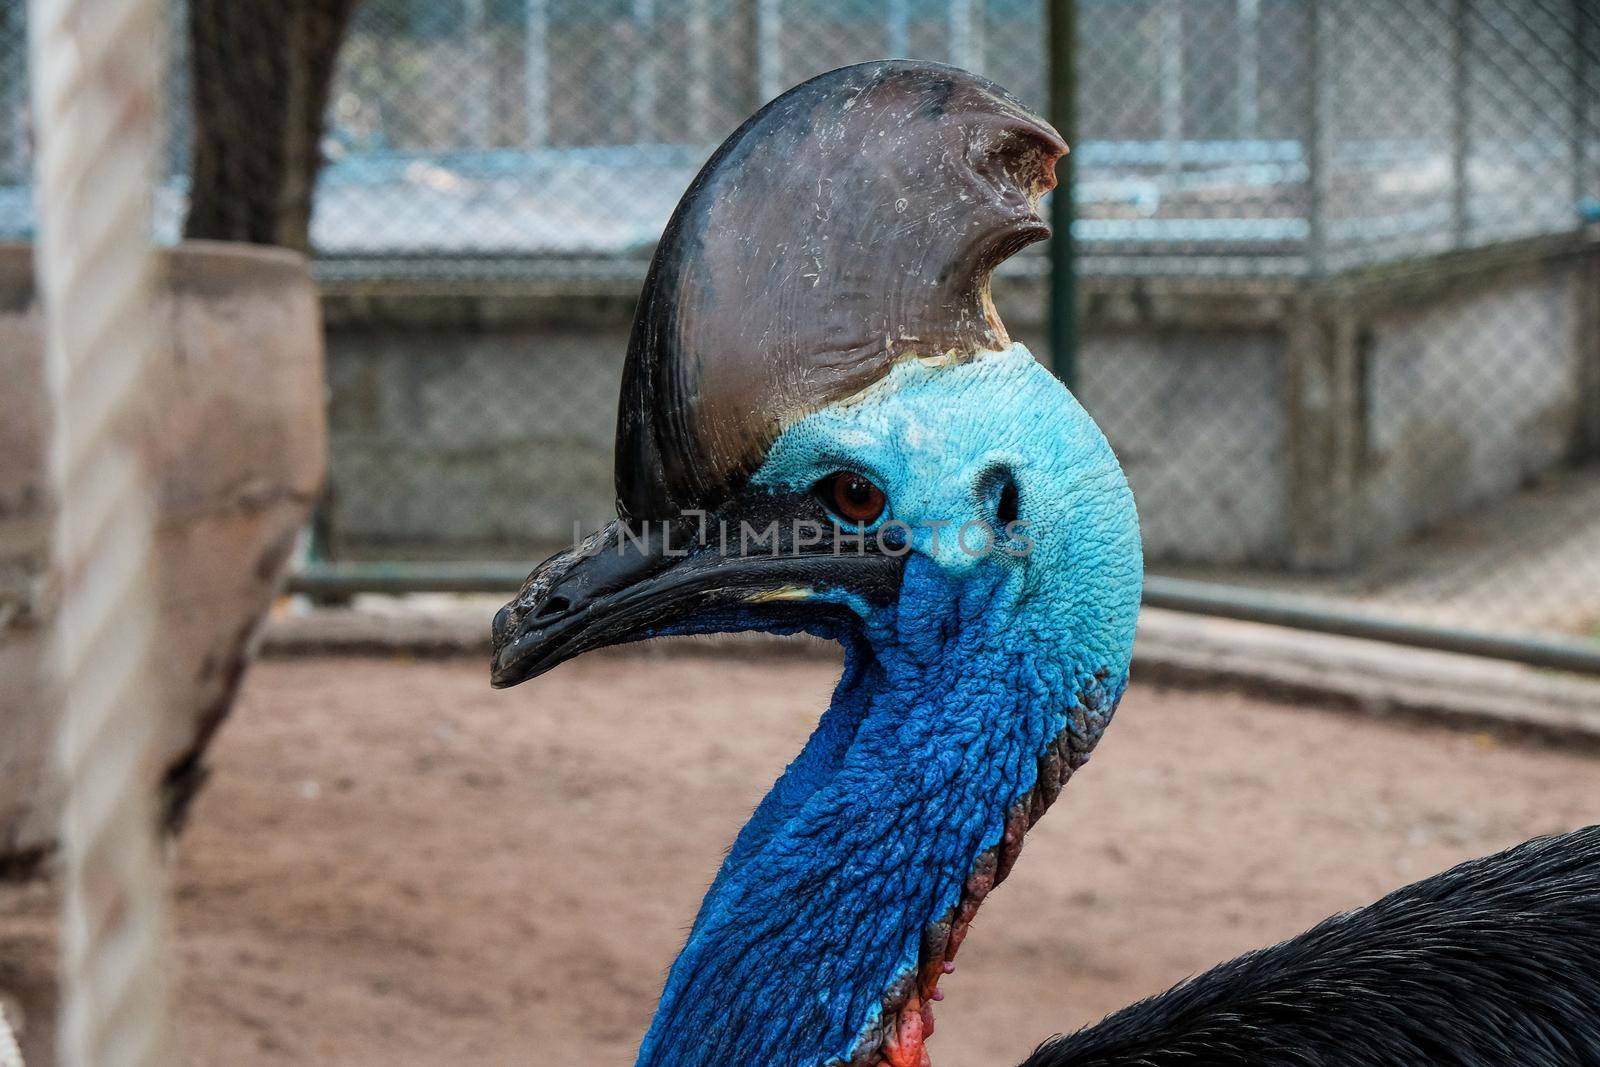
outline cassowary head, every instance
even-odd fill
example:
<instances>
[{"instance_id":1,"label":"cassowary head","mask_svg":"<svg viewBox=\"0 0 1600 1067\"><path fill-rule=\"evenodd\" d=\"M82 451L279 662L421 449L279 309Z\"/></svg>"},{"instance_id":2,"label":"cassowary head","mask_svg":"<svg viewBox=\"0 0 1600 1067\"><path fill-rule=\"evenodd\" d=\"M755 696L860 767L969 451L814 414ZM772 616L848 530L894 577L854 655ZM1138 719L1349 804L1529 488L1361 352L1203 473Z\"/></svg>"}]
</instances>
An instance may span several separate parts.
<instances>
[{"instance_id":1,"label":"cassowary head","mask_svg":"<svg viewBox=\"0 0 1600 1067\"><path fill-rule=\"evenodd\" d=\"M618 520L540 566L494 621L494 684L512 686L590 649L657 635L739 630L822 633L845 646L845 673L814 734L738 835L669 978L639 1062L681 1064L922 1063L938 990L980 901L1008 871L1024 834L1097 740L1125 686L1142 577L1137 518L1125 479L1101 432L1065 388L1003 329L989 297L989 275L1006 256L1049 233L1035 210L1064 148L1056 133L995 85L951 67L887 61L833 71L776 99L727 140L690 187L664 234L643 291L623 382L617 445Z\"/></svg>"}]
</instances>

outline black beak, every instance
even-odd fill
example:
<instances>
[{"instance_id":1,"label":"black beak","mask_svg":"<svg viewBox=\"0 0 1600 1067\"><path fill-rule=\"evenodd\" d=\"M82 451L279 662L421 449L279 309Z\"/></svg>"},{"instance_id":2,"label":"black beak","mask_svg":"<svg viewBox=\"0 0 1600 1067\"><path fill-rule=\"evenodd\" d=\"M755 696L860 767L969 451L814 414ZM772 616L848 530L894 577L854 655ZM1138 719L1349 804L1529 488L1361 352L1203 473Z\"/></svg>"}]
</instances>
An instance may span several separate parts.
<instances>
[{"instance_id":1,"label":"black beak","mask_svg":"<svg viewBox=\"0 0 1600 1067\"><path fill-rule=\"evenodd\" d=\"M905 546L891 539L856 535L818 519L782 520L771 517L777 509L764 508L759 524L749 519L638 523L613 522L580 544L545 561L530 574L519 594L495 615L491 682L497 689L513 686L587 651L662 634L748 628L751 618L765 617L799 626L850 616L839 598L819 594L842 591L875 606L888 602L898 590Z\"/></svg>"}]
</instances>

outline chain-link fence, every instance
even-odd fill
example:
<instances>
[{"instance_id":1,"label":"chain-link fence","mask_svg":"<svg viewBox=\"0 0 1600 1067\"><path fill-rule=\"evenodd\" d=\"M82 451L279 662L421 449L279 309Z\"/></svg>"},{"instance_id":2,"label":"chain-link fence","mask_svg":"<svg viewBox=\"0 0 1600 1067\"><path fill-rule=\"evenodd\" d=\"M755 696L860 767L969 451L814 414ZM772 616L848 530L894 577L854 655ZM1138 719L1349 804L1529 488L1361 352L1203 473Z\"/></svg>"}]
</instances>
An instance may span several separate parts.
<instances>
[{"instance_id":1,"label":"chain-link fence","mask_svg":"<svg viewBox=\"0 0 1600 1067\"><path fill-rule=\"evenodd\" d=\"M1078 0L1077 234L1091 272L1312 272L1570 229L1600 212L1594 69L1596 12L1588 0ZM346 37L328 118L313 234L326 274L388 274L422 258L426 273L547 269L549 261L645 256L680 193L709 150L761 103L804 78L846 63L897 55L943 60L989 75L1042 111L1048 95L1044 4L1032 0L364 0ZM7 59L0 97L0 233L30 233L22 4L8 4L0 18L0 49ZM161 228L175 238L184 206L189 159L187 36L173 32L170 147Z\"/></svg>"},{"instance_id":2,"label":"chain-link fence","mask_svg":"<svg viewBox=\"0 0 1600 1067\"><path fill-rule=\"evenodd\" d=\"M331 114L331 150L314 235L329 270L343 276L388 276L422 258L427 272L541 272L557 257L566 273L616 270L616 259L642 261L648 254L682 191L716 144L760 105L801 80L841 65L892 55L936 58L980 71L1001 66L1015 73L1011 86L1036 104L1045 99L1041 7L1033 2L874 0L471 0L426 6L406 0L367 0L353 26Z\"/></svg>"},{"instance_id":3,"label":"chain-link fence","mask_svg":"<svg viewBox=\"0 0 1600 1067\"><path fill-rule=\"evenodd\" d=\"M1384 614L1452 625L1600 635L1600 0L1076 0L1075 234L1083 285L1078 390L1112 437L1136 487L1155 571L1306 592ZM329 99L311 237L328 296L333 450L322 546L334 559L526 558L609 509L610 434L632 295L672 206L710 149L761 103L813 73L883 55L938 59L988 74L1043 112L1051 83L1045 4L1034 0L366 0L356 8ZM0 16L0 235L26 238L31 226L20 4ZM162 191L162 233L177 236L188 196L191 139L184 10L175 6L169 177ZM1012 331L1044 355L1047 256L1036 247L1009 263L997 293Z\"/></svg>"}]
</instances>

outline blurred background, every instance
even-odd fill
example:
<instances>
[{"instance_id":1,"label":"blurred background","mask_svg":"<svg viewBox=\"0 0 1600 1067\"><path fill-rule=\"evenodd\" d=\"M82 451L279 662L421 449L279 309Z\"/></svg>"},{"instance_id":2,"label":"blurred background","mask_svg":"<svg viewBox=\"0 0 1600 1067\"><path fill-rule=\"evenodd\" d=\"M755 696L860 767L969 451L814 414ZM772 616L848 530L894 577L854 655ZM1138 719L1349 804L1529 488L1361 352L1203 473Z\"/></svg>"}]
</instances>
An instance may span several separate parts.
<instances>
[{"instance_id":1,"label":"blurred background","mask_svg":"<svg viewBox=\"0 0 1600 1067\"><path fill-rule=\"evenodd\" d=\"M1061 368L1111 438L1136 488L1154 572L1312 594L1341 610L1471 629L1600 638L1600 279L1594 225L1600 218L1600 17L1589 0L1079 0L1071 46L1050 33L1045 4L1024 0L365 0L306 66L333 64L306 235L251 231L249 195L269 135L204 83L240 83L275 26L252 5L172 8L167 153L156 222L163 238L189 232L310 245L327 328L331 456L312 560L325 563L531 561L609 515L613 410L633 299L665 218L709 150L765 100L817 72L871 58L902 55L950 62L992 76L1033 107L1061 119L1065 93L1074 101L1071 256L1036 246L1006 265L996 290L1012 333ZM11 3L0 33L0 236L27 239L32 227L21 5ZM461 569L409 567L402 580L420 587L466 582ZM341 593L379 579L348 569L320 588ZM1076 273L1076 292L1051 285L1052 267Z\"/></svg>"},{"instance_id":2,"label":"blurred background","mask_svg":"<svg viewBox=\"0 0 1600 1067\"><path fill-rule=\"evenodd\" d=\"M933 1051L958 1063L1022 1057L1036 1040L1468 856L1600 818L1600 814L1600 0L174 0L166 5L163 158L153 209L157 240L199 256L175 271L178 363L209 361L221 394L203 433L173 444L161 504L189 524L163 558L198 679L164 786L173 823L187 822L175 875L183 1032L195 1063L378 1063L627 1062L719 851L810 728L838 672L826 653L737 644L585 659L510 694L490 693L482 660L489 617L535 562L611 516L614 411L633 307L659 232L702 161L747 115L798 81L841 65L889 56L941 60L990 76L1063 129L1073 147L1048 209L1058 235L1003 264L993 290L1008 329L1068 382L1109 435L1138 497L1151 577L1127 711L1065 806L1116 818L1046 819L964 957ZM18 831L42 785L1 790L0 1006L41 1020L53 1014L54 911L41 847ZM25 3L0 0L0 242L35 238ZM33 662L34 572L12 565L11 523L43 498L0 486L0 652ZM200 240L292 248L310 262L209 267ZM25 256L0 287L0 329L33 300ZM299 327L323 334L327 467L319 495L318 352ZM0 787L34 756L10 754L0 698ZM49 1062L47 1026L22 1032L30 1064ZM257 628L300 526L285 596ZM218 534L273 507L277 528ZM190 507L204 481L222 520ZM239 682L258 643L272 656Z\"/></svg>"}]
</instances>

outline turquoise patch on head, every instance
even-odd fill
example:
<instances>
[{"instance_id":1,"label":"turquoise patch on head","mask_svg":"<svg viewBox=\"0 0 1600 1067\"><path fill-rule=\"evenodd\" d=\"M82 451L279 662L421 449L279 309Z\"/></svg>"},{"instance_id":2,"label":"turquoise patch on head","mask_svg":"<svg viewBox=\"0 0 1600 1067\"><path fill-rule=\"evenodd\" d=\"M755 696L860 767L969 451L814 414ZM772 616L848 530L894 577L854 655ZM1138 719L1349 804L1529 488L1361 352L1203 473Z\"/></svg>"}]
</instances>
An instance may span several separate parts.
<instances>
[{"instance_id":1,"label":"turquoise patch on head","mask_svg":"<svg viewBox=\"0 0 1600 1067\"><path fill-rule=\"evenodd\" d=\"M1054 636L1080 647L1119 674L1126 672L1143 575L1137 516L1126 480L1102 432L1067 389L1019 343L1008 350L958 362L906 359L864 393L806 416L783 431L752 481L774 489L801 489L838 469L855 469L886 490L891 517L912 527L914 550L932 556L952 574L975 574L985 565L1006 567L1011 559L997 550L984 557L975 552L977 534L964 546L954 536L969 522L995 519L983 479L1001 471L1016 480L1020 516L1033 543L1027 558L1013 564L1017 599L1026 598L1030 637Z\"/></svg>"}]
</instances>

